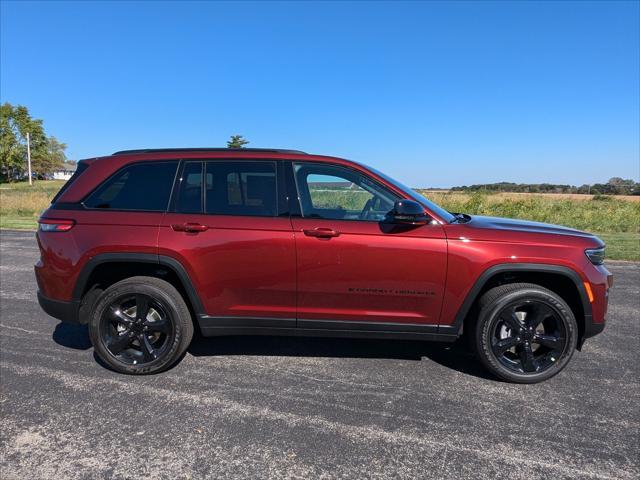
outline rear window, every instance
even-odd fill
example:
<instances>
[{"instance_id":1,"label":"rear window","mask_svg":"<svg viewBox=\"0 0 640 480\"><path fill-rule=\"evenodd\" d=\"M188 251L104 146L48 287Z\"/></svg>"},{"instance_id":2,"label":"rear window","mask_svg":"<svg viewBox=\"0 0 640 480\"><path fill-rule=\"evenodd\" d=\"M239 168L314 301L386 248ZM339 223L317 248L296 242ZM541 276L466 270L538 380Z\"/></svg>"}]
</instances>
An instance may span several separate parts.
<instances>
[{"instance_id":1,"label":"rear window","mask_svg":"<svg viewBox=\"0 0 640 480\"><path fill-rule=\"evenodd\" d=\"M124 168L108 179L83 202L86 208L101 209L129 210L146 211L166 211L168 205L178 161L170 161L168 162L156 162L136 164Z\"/></svg>"},{"instance_id":2,"label":"rear window","mask_svg":"<svg viewBox=\"0 0 640 480\"><path fill-rule=\"evenodd\" d=\"M51 202L52 204L56 203L58 199L80 176L89 166L89 164L85 162L81 161L76 166L76 170L72 175L57 193L53 198Z\"/></svg>"}]
</instances>

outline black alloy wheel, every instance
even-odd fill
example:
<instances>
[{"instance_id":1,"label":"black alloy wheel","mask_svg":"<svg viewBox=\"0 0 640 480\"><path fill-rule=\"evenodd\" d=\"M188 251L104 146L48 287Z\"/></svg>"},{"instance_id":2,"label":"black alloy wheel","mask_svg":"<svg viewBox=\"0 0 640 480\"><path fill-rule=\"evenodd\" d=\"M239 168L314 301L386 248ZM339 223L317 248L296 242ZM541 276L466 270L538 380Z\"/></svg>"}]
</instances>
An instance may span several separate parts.
<instances>
[{"instance_id":1,"label":"black alloy wheel","mask_svg":"<svg viewBox=\"0 0 640 480\"><path fill-rule=\"evenodd\" d=\"M155 361L164 354L170 346L175 332L175 328L171 316L157 299L145 294L140 293L133 295L126 294L113 300L103 314L101 333L101 338L108 351L120 361L129 365L143 365Z\"/></svg>"},{"instance_id":2,"label":"black alloy wheel","mask_svg":"<svg viewBox=\"0 0 640 480\"><path fill-rule=\"evenodd\" d=\"M577 345L578 329L574 313L564 299L554 292L536 284L514 283L495 287L485 293L479 301L477 322L473 331L474 348L482 363L495 375L501 379L518 383L535 383L548 379L560 372L569 362Z\"/></svg>"},{"instance_id":3,"label":"black alloy wheel","mask_svg":"<svg viewBox=\"0 0 640 480\"><path fill-rule=\"evenodd\" d=\"M194 327L190 311L183 297L172 284L159 278L138 276L125 279L110 286L100 295L93 306L89 323L89 334L97 356L111 368L122 373L139 374L156 373L171 367L182 357L190 343L193 336Z\"/></svg>"},{"instance_id":4,"label":"black alloy wheel","mask_svg":"<svg viewBox=\"0 0 640 480\"><path fill-rule=\"evenodd\" d=\"M501 310L493 323L491 331L491 349L496 358L502 365L516 373L537 373L542 372L553 366L567 348L568 340L566 329L560 318L560 313L547 303L537 300L525 300L515 302Z\"/></svg>"}]
</instances>

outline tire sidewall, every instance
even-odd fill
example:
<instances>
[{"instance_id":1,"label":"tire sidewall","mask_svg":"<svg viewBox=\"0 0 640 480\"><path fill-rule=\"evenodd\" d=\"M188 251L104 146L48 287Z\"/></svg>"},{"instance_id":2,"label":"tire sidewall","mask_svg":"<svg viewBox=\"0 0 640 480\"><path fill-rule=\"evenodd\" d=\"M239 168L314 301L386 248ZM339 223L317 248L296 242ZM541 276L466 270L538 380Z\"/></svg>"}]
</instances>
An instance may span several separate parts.
<instances>
[{"instance_id":1,"label":"tire sidewall","mask_svg":"<svg viewBox=\"0 0 640 480\"><path fill-rule=\"evenodd\" d=\"M483 364L492 372L503 380L520 383L536 383L551 378L562 370L570 360L577 345L578 330L574 314L566 303L561 298L549 291L533 288L525 288L504 295L492 303L481 309L475 335L476 349ZM532 374L519 374L510 370L499 362L493 353L491 346L491 331L497 315L503 308L512 303L526 300L533 300L545 302L556 311L564 325L568 336L568 341L564 350L554 365L540 373Z\"/></svg>"},{"instance_id":2,"label":"tire sidewall","mask_svg":"<svg viewBox=\"0 0 640 480\"><path fill-rule=\"evenodd\" d=\"M153 285L148 285L141 283L132 283L124 284L120 283L114 285L106 290L95 304L89 323L89 335L95 351L101 359L110 367L119 372L135 374L154 373L159 372L171 366L180 354L184 336L184 326L180 319L183 314L172 295ZM120 296L138 293L148 295L161 304L168 312L173 325L174 331L173 341L169 348L160 358L143 365L130 365L119 361L107 348L102 339L101 330L102 317L110 304Z\"/></svg>"}]
</instances>

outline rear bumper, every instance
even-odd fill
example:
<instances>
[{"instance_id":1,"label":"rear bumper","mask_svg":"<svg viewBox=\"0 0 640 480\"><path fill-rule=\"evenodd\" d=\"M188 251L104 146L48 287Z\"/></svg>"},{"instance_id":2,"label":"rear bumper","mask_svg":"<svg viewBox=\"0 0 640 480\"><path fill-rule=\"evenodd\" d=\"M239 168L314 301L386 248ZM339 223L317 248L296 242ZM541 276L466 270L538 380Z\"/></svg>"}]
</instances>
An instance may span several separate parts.
<instances>
[{"instance_id":1,"label":"rear bumper","mask_svg":"<svg viewBox=\"0 0 640 480\"><path fill-rule=\"evenodd\" d=\"M79 311L80 303L76 301L72 301L68 302L51 299L45 296L39 291L38 291L37 295L40 306L47 314L62 321L62 322L74 324L80 324L79 317Z\"/></svg>"}]
</instances>

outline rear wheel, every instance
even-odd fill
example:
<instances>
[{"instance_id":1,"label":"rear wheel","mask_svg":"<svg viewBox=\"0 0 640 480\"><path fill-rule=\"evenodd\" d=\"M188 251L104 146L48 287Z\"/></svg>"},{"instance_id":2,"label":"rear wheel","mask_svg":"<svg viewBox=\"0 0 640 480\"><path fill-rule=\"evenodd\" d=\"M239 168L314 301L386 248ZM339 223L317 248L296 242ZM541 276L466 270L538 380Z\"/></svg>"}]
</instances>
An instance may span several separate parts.
<instances>
[{"instance_id":1,"label":"rear wheel","mask_svg":"<svg viewBox=\"0 0 640 480\"><path fill-rule=\"evenodd\" d=\"M499 286L487 292L480 300L480 312L475 331L475 349L482 363L494 374L504 380L520 383L536 383L547 379L559 373L569 362L577 343L577 323L570 308L563 299L553 292L537 285L521 283Z\"/></svg>"},{"instance_id":2,"label":"rear wheel","mask_svg":"<svg viewBox=\"0 0 640 480\"><path fill-rule=\"evenodd\" d=\"M133 277L119 282L106 289L95 304L89 324L89 334L95 350L99 357L113 369L123 373L140 374L156 373L170 367L183 355L190 343L193 333L193 325L188 307L179 292L168 282L152 277Z\"/></svg>"}]
</instances>

